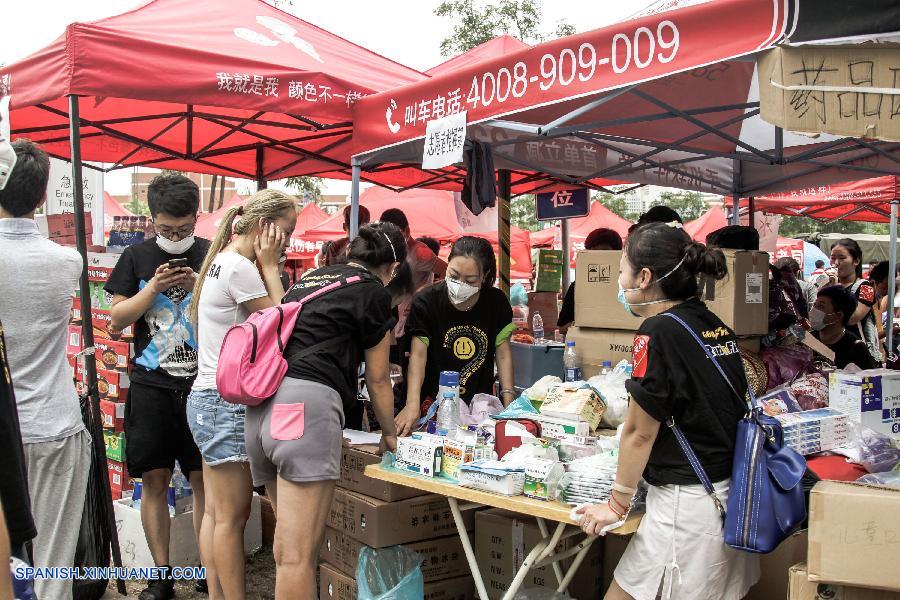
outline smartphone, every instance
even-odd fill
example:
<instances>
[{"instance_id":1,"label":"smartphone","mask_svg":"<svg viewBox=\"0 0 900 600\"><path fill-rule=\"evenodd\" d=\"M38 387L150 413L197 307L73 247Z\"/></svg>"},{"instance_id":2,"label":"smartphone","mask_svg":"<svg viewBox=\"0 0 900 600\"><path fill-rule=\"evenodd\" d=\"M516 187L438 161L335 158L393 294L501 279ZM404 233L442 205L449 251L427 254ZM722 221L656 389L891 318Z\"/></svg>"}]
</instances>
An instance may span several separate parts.
<instances>
[{"instance_id":1,"label":"smartphone","mask_svg":"<svg viewBox=\"0 0 900 600\"><path fill-rule=\"evenodd\" d=\"M167 265L169 269L183 268L188 267L188 258L176 258L178 259L173 259L168 262Z\"/></svg>"}]
</instances>

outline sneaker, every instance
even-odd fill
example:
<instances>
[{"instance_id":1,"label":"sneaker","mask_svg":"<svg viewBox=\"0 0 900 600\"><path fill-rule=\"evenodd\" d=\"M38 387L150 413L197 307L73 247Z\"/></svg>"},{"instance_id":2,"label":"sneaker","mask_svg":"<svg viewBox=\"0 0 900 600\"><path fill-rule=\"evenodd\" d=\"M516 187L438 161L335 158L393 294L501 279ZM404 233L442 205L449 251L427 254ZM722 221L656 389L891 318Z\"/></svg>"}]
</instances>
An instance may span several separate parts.
<instances>
[{"instance_id":1,"label":"sneaker","mask_svg":"<svg viewBox=\"0 0 900 600\"><path fill-rule=\"evenodd\" d=\"M195 591L199 593L207 594L209 593L208 584L206 579L197 579L195 585Z\"/></svg>"},{"instance_id":2,"label":"sneaker","mask_svg":"<svg viewBox=\"0 0 900 600\"><path fill-rule=\"evenodd\" d=\"M148 586L140 594L138 600L170 600L175 597L174 586L174 581L170 578L154 579L148 580Z\"/></svg>"}]
</instances>

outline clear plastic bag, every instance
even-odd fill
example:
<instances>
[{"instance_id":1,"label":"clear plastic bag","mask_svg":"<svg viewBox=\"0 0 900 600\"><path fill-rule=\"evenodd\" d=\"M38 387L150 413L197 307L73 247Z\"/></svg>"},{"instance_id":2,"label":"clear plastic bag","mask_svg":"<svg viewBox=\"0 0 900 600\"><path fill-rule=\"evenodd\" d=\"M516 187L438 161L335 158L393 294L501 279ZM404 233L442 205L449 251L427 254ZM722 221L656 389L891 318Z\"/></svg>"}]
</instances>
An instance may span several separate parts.
<instances>
[{"instance_id":1,"label":"clear plastic bag","mask_svg":"<svg viewBox=\"0 0 900 600\"><path fill-rule=\"evenodd\" d=\"M631 376L631 364L623 360L608 374L595 376L587 382L599 392L607 404L607 408L602 418L602 423L610 427L617 427L624 422L628 407L628 394L625 387L625 383Z\"/></svg>"},{"instance_id":2,"label":"clear plastic bag","mask_svg":"<svg viewBox=\"0 0 900 600\"><path fill-rule=\"evenodd\" d=\"M356 575L358 589L357 600L421 600L424 596L424 581L420 566L421 558L419 554L412 550L403 546L394 546L389 548L375 549L364 546L360 552Z\"/></svg>"},{"instance_id":3,"label":"clear plastic bag","mask_svg":"<svg viewBox=\"0 0 900 600\"><path fill-rule=\"evenodd\" d=\"M893 470L900 462L900 444L892 438L851 422L850 444L842 448L833 450L835 453L844 456L850 461L861 465L870 473L882 473Z\"/></svg>"},{"instance_id":4,"label":"clear plastic bag","mask_svg":"<svg viewBox=\"0 0 900 600\"><path fill-rule=\"evenodd\" d=\"M890 487L900 489L900 471L890 471L892 472L877 473L873 473L862 476L856 481L859 483Z\"/></svg>"}]
</instances>

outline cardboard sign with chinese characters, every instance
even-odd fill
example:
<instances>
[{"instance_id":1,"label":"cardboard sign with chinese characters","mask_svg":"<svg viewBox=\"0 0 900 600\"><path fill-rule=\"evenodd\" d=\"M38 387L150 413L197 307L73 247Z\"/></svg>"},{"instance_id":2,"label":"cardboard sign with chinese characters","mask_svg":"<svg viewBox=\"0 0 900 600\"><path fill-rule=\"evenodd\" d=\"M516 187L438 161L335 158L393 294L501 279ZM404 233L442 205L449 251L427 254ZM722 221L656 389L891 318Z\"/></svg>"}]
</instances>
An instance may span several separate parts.
<instances>
[{"instance_id":1,"label":"cardboard sign with chinese characters","mask_svg":"<svg viewBox=\"0 0 900 600\"><path fill-rule=\"evenodd\" d=\"M423 169L438 169L462 162L466 133L466 110L443 118L431 120L427 124L422 166Z\"/></svg>"},{"instance_id":2,"label":"cardboard sign with chinese characters","mask_svg":"<svg viewBox=\"0 0 900 600\"><path fill-rule=\"evenodd\" d=\"M48 226L49 216L66 214L71 218L74 212L74 199L75 183L72 179L72 166L70 162L51 158L45 212L48 216ZM84 167L82 171L82 186L85 215L91 221L86 221L86 231L93 234L94 244L103 245L104 233L103 172ZM74 241L74 219L72 229ZM66 242L55 240L62 245Z\"/></svg>"}]
</instances>

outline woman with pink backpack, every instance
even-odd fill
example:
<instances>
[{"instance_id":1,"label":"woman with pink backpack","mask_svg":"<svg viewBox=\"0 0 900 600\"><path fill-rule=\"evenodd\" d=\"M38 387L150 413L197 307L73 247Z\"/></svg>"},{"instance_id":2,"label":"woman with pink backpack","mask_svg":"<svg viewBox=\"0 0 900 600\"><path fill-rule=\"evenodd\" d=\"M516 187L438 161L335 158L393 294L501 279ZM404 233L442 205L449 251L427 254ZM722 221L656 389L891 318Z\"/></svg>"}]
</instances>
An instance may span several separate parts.
<instances>
[{"instance_id":1,"label":"woman with pink backpack","mask_svg":"<svg viewBox=\"0 0 900 600\"><path fill-rule=\"evenodd\" d=\"M367 385L382 432L382 447L396 450L393 395L390 379L389 352L392 331L397 319L391 315L391 296L386 289L406 257L406 244L402 232L392 224L374 223L362 226L357 237L350 242L347 263L323 267L306 273L285 296L284 314L297 318L292 329L284 333L287 338L283 354L287 362L287 373L273 398L247 408L246 441L254 485L265 485L278 514L273 548L276 565L275 598L315 598L316 562L336 482L340 475L340 459L346 411L357 402L359 364L364 361ZM300 311L290 310L291 303L303 303Z\"/></svg>"},{"instance_id":2,"label":"woman with pink backpack","mask_svg":"<svg viewBox=\"0 0 900 600\"><path fill-rule=\"evenodd\" d=\"M244 321L254 312L277 305L284 294L280 276L281 259L297 219L296 198L275 190L263 190L251 196L244 206L232 208L223 219L198 276L191 306L191 317L195 327L198 345L198 374L188 400L187 415L190 428L203 458L203 474L206 491L205 510L199 541L201 556L206 569L210 599L239 599L245 597L244 528L249 515L252 497L251 477L244 437L246 406L225 401L217 387L216 374L223 340L230 328Z\"/></svg>"}]
</instances>

